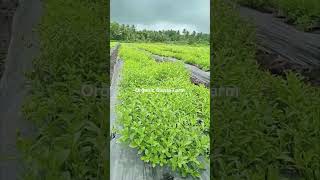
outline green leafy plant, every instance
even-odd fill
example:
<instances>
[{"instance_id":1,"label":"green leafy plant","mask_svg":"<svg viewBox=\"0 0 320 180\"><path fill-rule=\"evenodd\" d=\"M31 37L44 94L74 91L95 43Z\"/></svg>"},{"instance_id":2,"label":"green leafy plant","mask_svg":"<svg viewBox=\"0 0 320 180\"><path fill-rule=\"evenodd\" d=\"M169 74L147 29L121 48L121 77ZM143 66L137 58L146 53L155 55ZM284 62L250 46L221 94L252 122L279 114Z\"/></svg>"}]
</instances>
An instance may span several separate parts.
<instances>
[{"instance_id":1,"label":"green leafy plant","mask_svg":"<svg viewBox=\"0 0 320 180\"><path fill-rule=\"evenodd\" d=\"M215 13L213 24L215 29L213 42L220 42L213 44L214 62L211 66L211 72L215 72L211 80L212 86L221 86L227 84L231 84L240 88L240 96L236 98L230 98L215 96L213 100L213 121L211 126L213 134L211 141L213 145L211 166L215 167L212 176L217 179L266 179L282 179L286 178L307 179L320 179L320 146L318 142L320 138L319 127L320 129L320 89L304 82L301 76L292 72L287 72L285 78L273 75L268 72L260 70L255 59L255 31L251 25L243 21L229 4L218 1L219 9Z\"/></svg>"},{"instance_id":2,"label":"green leafy plant","mask_svg":"<svg viewBox=\"0 0 320 180\"><path fill-rule=\"evenodd\" d=\"M108 177L107 141L109 137L108 133L107 97L95 96L87 97L80 93L83 85L90 84L99 87L108 82L106 70L108 65L105 59L107 52L107 42L105 36L107 19L103 15L107 5L103 2L97 2L82 0L75 1L71 0L48 0L43 2L44 8L44 13L41 24L38 29L40 36L40 44L41 50L39 58L34 60L34 70L27 75L30 81L31 89L23 110L25 118L35 125L36 132L34 138L28 139L20 137L18 142L19 148L23 155L25 169L23 178L27 180L44 179L48 180L65 179L104 179Z\"/></svg>"},{"instance_id":3,"label":"green leafy plant","mask_svg":"<svg viewBox=\"0 0 320 180\"><path fill-rule=\"evenodd\" d=\"M177 58L177 59L182 60L186 63L192 64L198 66L202 69L208 71L210 68L210 48L209 46L201 45L195 46L194 44L193 46L189 45L176 45L172 44L150 43L135 43L135 47L148 51L154 54L163 56Z\"/></svg>"},{"instance_id":4,"label":"green leafy plant","mask_svg":"<svg viewBox=\"0 0 320 180\"><path fill-rule=\"evenodd\" d=\"M157 63L143 51L137 49L135 45L122 43L120 52L120 56L124 61L124 66L122 72L122 80L120 86L120 93L118 98L121 102L117 107L118 120L122 127L120 131L121 136L120 141L127 143L130 147L138 149L141 159L154 167L158 165L163 166L168 165L174 170L179 172L184 176L190 175L194 177L199 177L208 160L209 148L209 90L202 86L193 85L190 81L189 74L182 63L167 62L163 63ZM136 91L137 88L152 89L183 89L185 92L171 92L167 93L155 92L150 92L140 93Z\"/></svg>"}]
</instances>

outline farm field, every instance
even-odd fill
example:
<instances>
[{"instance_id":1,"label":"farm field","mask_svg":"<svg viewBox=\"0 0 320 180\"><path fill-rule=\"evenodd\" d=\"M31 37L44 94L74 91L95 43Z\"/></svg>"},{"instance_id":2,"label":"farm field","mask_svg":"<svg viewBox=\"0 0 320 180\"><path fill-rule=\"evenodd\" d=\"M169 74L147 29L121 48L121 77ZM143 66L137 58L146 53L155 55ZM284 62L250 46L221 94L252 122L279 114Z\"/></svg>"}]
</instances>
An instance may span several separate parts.
<instances>
[{"instance_id":1,"label":"farm field","mask_svg":"<svg viewBox=\"0 0 320 180\"><path fill-rule=\"evenodd\" d=\"M199 46L183 45L165 44L157 43L153 44L147 43L139 43L135 46L141 49L143 49L152 53L155 54L163 56L176 58L182 60L186 63L195 65L204 70L207 71L210 69L210 47L207 45L197 45Z\"/></svg>"},{"instance_id":2,"label":"farm field","mask_svg":"<svg viewBox=\"0 0 320 180\"><path fill-rule=\"evenodd\" d=\"M167 52L167 56L171 55L170 50L174 47L180 48L186 55L198 57L204 52L199 50L197 56L195 52L188 52L184 49L192 50L186 45L176 45L152 43L121 43L119 57L124 63L121 73L121 78L118 97L119 103L116 108L117 114L117 125L122 128L116 128L121 137L119 141L129 146L138 150L138 155L143 161L152 165L152 167L159 166L166 166L179 173L183 176L190 176L195 178L200 176L209 160L209 148L210 100L209 89L202 85L198 86L193 84L190 80L190 74L184 66L184 62L156 62L146 50L151 51L156 54L165 55L161 52ZM209 64L209 59L207 59L207 64ZM196 58L193 62L197 63Z\"/></svg>"},{"instance_id":3,"label":"farm field","mask_svg":"<svg viewBox=\"0 0 320 180\"><path fill-rule=\"evenodd\" d=\"M268 71L261 70L256 61L256 54L255 29L250 23L242 20L231 5L218 1L219 10L215 14L213 42L220 42L213 44L214 62L211 66L212 78L212 86L218 86L229 84L239 87L241 92L239 98L230 98L215 96L213 100L213 135L211 141L213 145L211 166L215 167L212 175L218 179L319 179L320 175L320 146L319 142L320 136L320 88L302 80L302 76L293 72L289 71L283 77L272 74Z\"/></svg>"}]
</instances>

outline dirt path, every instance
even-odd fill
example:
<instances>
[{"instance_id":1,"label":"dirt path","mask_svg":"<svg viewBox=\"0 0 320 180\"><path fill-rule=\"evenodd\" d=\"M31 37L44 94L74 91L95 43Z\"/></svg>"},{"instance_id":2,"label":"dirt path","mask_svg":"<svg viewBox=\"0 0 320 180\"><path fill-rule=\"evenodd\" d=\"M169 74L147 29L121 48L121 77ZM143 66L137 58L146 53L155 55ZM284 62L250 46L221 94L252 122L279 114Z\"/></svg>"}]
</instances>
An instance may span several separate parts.
<instances>
[{"instance_id":1,"label":"dirt path","mask_svg":"<svg viewBox=\"0 0 320 180\"><path fill-rule=\"evenodd\" d=\"M120 43L117 44L117 45L110 50L110 77L114 76L113 75L114 68L113 70L113 68L115 64L117 59L120 46Z\"/></svg>"},{"instance_id":2,"label":"dirt path","mask_svg":"<svg viewBox=\"0 0 320 180\"><path fill-rule=\"evenodd\" d=\"M239 6L239 10L240 14L243 18L247 19L251 22L256 26L257 38L258 45L271 51L274 53L279 55L283 58L288 60L292 63L300 65L300 66L312 69L316 67L320 67L320 34L310 33L299 31L296 28L285 23L283 19L277 18L272 15L268 13L264 13L245 7Z\"/></svg>"},{"instance_id":3,"label":"dirt path","mask_svg":"<svg viewBox=\"0 0 320 180\"><path fill-rule=\"evenodd\" d=\"M21 108L25 95L26 97L27 91L25 73L32 69L32 60L39 54L39 49L38 45L39 43L37 33L33 30L40 21L42 12L41 0L22 0L16 11L13 21L12 37L5 63L5 70L0 82L0 156L1 154L0 163L0 180L15 180L18 178L22 163L19 159L19 154L16 147L16 135L18 128L23 136L31 136L33 131L30 124L24 120L21 112Z\"/></svg>"}]
</instances>

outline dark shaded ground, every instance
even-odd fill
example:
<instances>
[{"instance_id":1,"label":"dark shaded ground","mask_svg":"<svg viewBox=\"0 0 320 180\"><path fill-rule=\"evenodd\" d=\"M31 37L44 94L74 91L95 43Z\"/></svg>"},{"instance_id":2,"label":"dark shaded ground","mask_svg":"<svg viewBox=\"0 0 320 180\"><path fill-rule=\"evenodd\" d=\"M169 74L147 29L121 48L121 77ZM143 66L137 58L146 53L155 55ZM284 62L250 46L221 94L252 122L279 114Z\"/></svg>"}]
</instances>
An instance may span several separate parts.
<instances>
[{"instance_id":1,"label":"dark shaded ground","mask_svg":"<svg viewBox=\"0 0 320 180\"><path fill-rule=\"evenodd\" d=\"M272 74L283 75L286 71L291 70L299 73L306 77L306 81L310 82L314 85L320 85L320 34L314 33L303 32L288 24L286 24L282 18L278 18L269 13L262 12L245 7L239 6L239 12L242 17L247 20L255 26L257 35L256 37L258 46L257 59L258 63L265 69L269 70Z\"/></svg>"},{"instance_id":2,"label":"dark shaded ground","mask_svg":"<svg viewBox=\"0 0 320 180\"><path fill-rule=\"evenodd\" d=\"M11 29L13 17L15 11L18 5L17 1L2 1L0 0L0 77L1 79L4 69L4 61L6 57L9 45L11 38Z\"/></svg>"},{"instance_id":3,"label":"dark shaded ground","mask_svg":"<svg viewBox=\"0 0 320 180\"><path fill-rule=\"evenodd\" d=\"M0 180L15 180L19 178L19 175L22 170L22 164L18 150L16 145L17 141L17 132L19 129L21 136L30 136L34 131L30 124L23 118L22 109L22 105L26 96L28 87L25 73L30 71L32 68L32 62L34 58L36 58L39 53L38 43L39 44L37 33L33 29L39 24L41 17L42 9L40 0L21 0L13 19L12 26L12 36L8 50L8 53L5 62L5 67L6 67L0 82L0 161Z\"/></svg>"},{"instance_id":4,"label":"dark shaded ground","mask_svg":"<svg viewBox=\"0 0 320 180\"><path fill-rule=\"evenodd\" d=\"M250 8L254 9L263 13L267 13L271 14L275 17L280 19L284 22L290 25L295 26L296 26L293 21L289 19L284 12L279 9L269 6L262 7L264 6L255 7L254 5L250 5L242 4L244 6L248 8ZM320 20L317 22L316 22L308 27L305 27L305 31L308 32L318 34L320 34ZM297 27L296 27L297 29L299 28Z\"/></svg>"},{"instance_id":5,"label":"dark shaded ground","mask_svg":"<svg viewBox=\"0 0 320 180\"><path fill-rule=\"evenodd\" d=\"M320 86L320 68L310 68L299 65L301 64L291 62L290 60L283 57L277 54L272 52L265 49L259 48L256 53L256 59L262 70L266 70L271 72L273 74L285 77L285 73L288 71L292 71L300 74L303 76L306 83L310 82L312 85L316 86Z\"/></svg>"}]
</instances>

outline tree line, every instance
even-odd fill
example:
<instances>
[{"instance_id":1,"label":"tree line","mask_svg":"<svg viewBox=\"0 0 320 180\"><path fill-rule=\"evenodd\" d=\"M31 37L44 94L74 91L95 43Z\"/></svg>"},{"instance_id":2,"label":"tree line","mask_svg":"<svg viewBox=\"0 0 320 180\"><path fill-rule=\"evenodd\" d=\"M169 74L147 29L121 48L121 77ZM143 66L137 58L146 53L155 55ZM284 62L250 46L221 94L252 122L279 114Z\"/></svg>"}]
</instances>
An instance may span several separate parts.
<instances>
[{"instance_id":1,"label":"tree line","mask_svg":"<svg viewBox=\"0 0 320 180\"><path fill-rule=\"evenodd\" d=\"M111 22L110 27L110 39L113 40L117 41L136 42L175 42L193 44L209 44L210 38L209 34L203 33L198 33L194 31L190 32L185 29L182 32L173 30L163 30L159 31L145 30L137 30L135 26L133 25L129 26L131 25L120 24L116 22Z\"/></svg>"}]
</instances>

